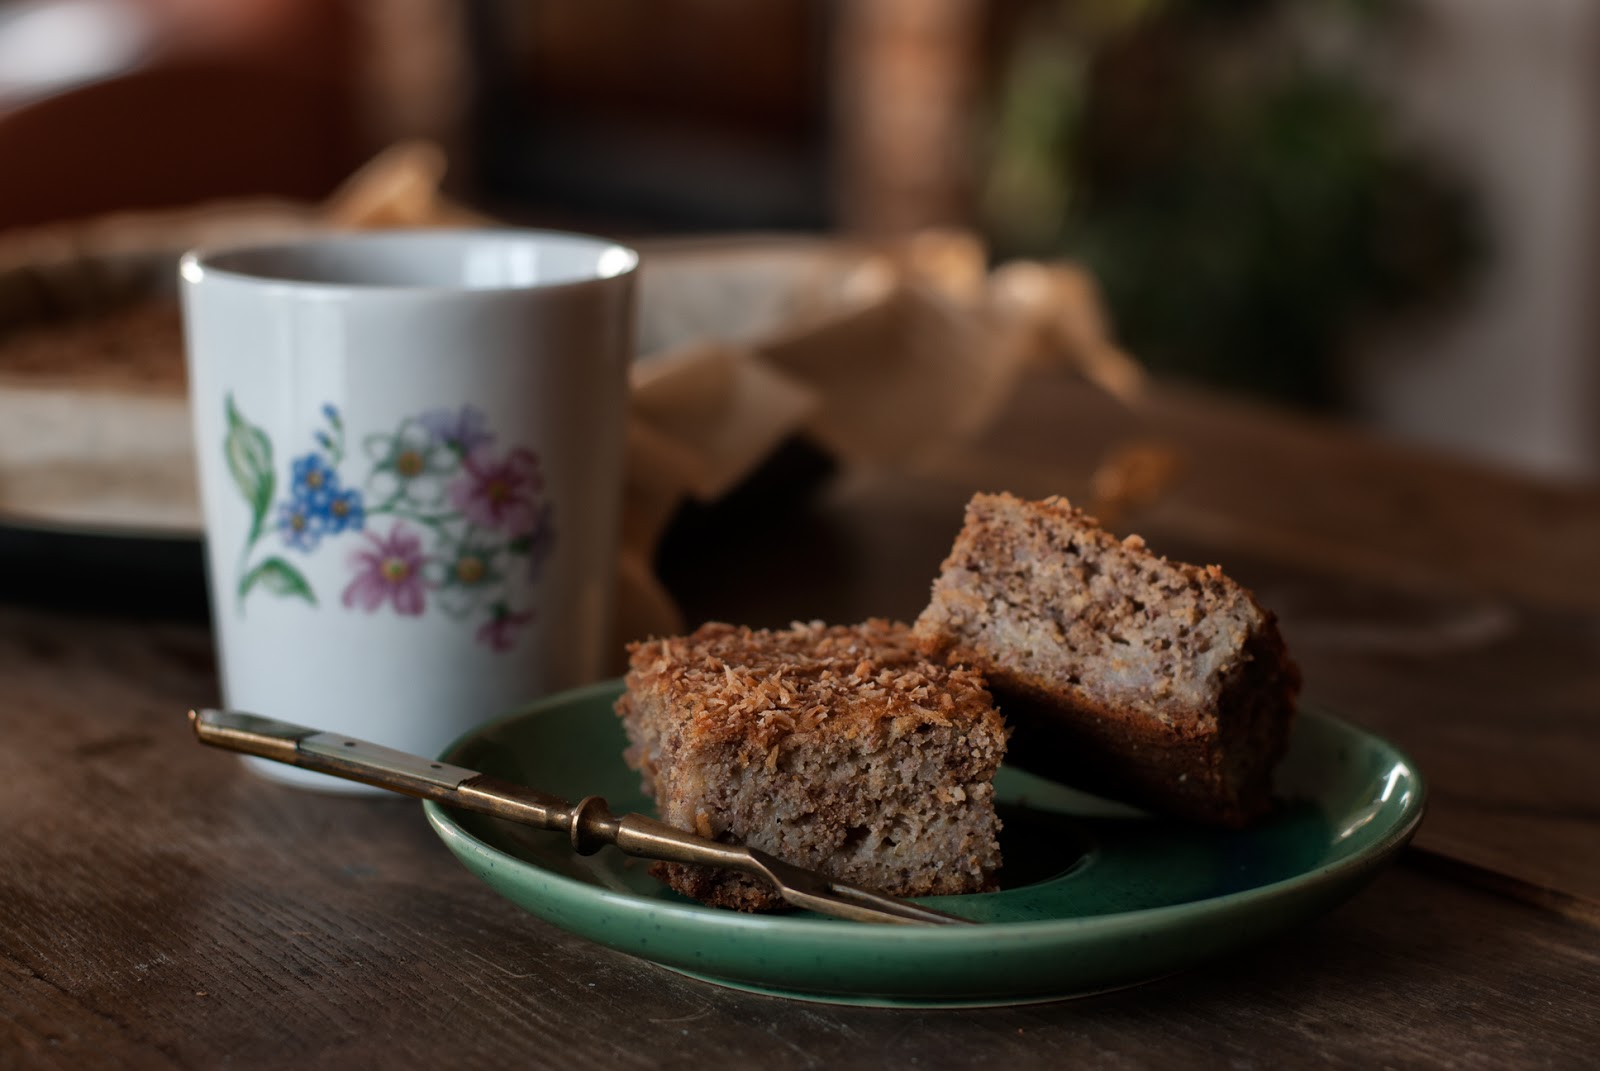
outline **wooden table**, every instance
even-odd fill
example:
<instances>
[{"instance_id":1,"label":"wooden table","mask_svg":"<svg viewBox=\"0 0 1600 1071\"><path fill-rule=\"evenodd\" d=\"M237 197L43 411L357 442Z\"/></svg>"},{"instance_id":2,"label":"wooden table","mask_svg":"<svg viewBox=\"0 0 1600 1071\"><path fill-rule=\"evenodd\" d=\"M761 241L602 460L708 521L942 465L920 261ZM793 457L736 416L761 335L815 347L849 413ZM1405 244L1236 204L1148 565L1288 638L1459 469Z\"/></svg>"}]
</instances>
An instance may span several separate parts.
<instances>
[{"instance_id":1,"label":"wooden table","mask_svg":"<svg viewBox=\"0 0 1600 1071\"><path fill-rule=\"evenodd\" d=\"M47 553L0 563L0 1030L0 1066L396 1066L505 1064L559 1068L706 1067L1111 1066L1593 1066L1600 1039L1600 491L1545 487L1420 456L1333 428L1167 389L1133 415L1063 376L1038 375L982 442L913 473L842 473L804 497L747 495L668 540L662 571L689 615L761 622L915 614L972 489L1081 495L1107 447L1146 436L1172 443L1186 461L1180 485L1126 522L1170 555L1223 563L1280 613L1313 695L1406 748L1433 782L1433 806L1415 847L1353 902L1277 942L1148 987L1075 1001L989 1011L889 1011L792 1003L719 989L571 938L509 906L452 862L411 801L333 801L260 782L188 737L182 711L216 697L212 648L204 624L133 612L96 578L87 590Z\"/></svg>"}]
</instances>

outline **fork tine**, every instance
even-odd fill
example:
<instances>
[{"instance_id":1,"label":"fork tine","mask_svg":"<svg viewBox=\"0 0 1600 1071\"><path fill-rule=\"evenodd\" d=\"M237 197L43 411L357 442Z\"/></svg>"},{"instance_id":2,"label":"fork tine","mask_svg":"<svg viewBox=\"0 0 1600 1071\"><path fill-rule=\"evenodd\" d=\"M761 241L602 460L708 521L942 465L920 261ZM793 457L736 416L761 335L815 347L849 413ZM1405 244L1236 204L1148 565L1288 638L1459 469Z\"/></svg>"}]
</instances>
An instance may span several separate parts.
<instances>
[{"instance_id":1,"label":"fork tine","mask_svg":"<svg viewBox=\"0 0 1600 1071\"><path fill-rule=\"evenodd\" d=\"M830 889L815 891L799 889L781 884L778 889L789 905L852 921L908 925L970 924L970 920L952 916L916 905L887 898L871 898L871 902L843 896Z\"/></svg>"},{"instance_id":2,"label":"fork tine","mask_svg":"<svg viewBox=\"0 0 1600 1071\"><path fill-rule=\"evenodd\" d=\"M892 915L898 919L935 924L975 924L973 920L939 911L905 900L886 896L851 884L831 880L828 884L828 892L843 901L858 905L867 906Z\"/></svg>"},{"instance_id":3,"label":"fork tine","mask_svg":"<svg viewBox=\"0 0 1600 1071\"><path fill-rule=\"evenodd\" d=\"M750 866L749 872L758 873L771 883L789 904L836 917L869 922L937 924L972 924L972 920L951 915L839 881L780 860L764 852L746 847L739 852Z\"/></svg>"}]
</instances>

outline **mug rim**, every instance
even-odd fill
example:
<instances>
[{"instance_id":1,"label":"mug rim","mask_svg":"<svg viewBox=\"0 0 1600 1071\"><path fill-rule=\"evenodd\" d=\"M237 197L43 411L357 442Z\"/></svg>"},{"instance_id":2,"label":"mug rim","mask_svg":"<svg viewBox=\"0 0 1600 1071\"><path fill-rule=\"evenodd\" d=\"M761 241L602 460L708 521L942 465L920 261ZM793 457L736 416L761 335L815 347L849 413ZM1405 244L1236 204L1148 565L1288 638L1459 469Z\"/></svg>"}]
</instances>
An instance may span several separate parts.
<instances>
[{"instance_id":1,"label":"mug rim","mask_svg":"<svg viewBox=\"0 0 1600 1071\"><path fill-rule=\"evenodd\" d=\"M341 231L263 241L259 239L192 248L180 257L178 273L183 282L196 285L213 280L300 296L376 297L386 295L422 296L551 292L612 284L636 274L642 260L638 251L625 243L591 234L541 228L501 227L419 227L361 231ZM339 245L388 245L421 240L453 241L458 246L510 239L539 240L558 239L595 248L600 255L616 250L623 259L614 270L554 281L484 285L331 281L289 276L226 266L225 258L279 252L302 252Z\"/></svg>"}]
</instances>

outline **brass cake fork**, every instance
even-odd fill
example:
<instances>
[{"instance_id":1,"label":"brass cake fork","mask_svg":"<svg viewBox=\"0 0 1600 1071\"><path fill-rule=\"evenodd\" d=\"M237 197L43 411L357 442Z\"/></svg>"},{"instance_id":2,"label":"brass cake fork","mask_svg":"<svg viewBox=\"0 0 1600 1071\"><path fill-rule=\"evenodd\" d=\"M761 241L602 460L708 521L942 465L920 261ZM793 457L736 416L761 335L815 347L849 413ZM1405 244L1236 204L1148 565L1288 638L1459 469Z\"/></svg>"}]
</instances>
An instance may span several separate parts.
<instances>
[{"instance_id":1,"label":"brass cake fork","mask_svg":"<svg viewBox=\"0 0 1600 1071\"><path fill-rule=\"evenodd\" d=\"M971 921L835 880L748 847L718 842L635 813L615 816L601 797L588 796L574 804L556 796L460 767L344 736L242 712L190 710L190 724L201 743L244 753L547 830L565 832L576 852L589 855L609 844L632 856L730 869L770 882L789 905L855 921L962 925Z\"/></svg>"}]
</instances>

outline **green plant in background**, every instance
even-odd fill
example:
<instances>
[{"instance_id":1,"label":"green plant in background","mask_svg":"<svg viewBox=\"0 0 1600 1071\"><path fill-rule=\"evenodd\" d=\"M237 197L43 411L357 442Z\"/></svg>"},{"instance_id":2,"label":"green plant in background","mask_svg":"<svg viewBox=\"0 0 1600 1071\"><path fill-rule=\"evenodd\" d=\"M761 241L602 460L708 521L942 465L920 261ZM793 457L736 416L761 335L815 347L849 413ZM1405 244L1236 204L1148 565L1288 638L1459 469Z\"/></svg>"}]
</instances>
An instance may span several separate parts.
<instances>
[{"instance_id":1,"label":"green plant in background","mask_svg":"<svg viewBox=\"0 0 1600 1071\"><path fill-rule=\"evenodd\" d=\"M1011 37L984 196L984 216L998 250L1006 254L1063 255L1084 261L1099 277L1123 342L1152 368L1309 405L1328 406L1339 400L1336 360L1356 330L1379 318L1418 309L1458 293L1478 261L1481 244L1471 203L1459 180L1397 140L1379 97L1362 79L1355 62L1389 27L1393 4L1347 0L1045 0L1028 7Z\"/></svg>"}]
</instances>

